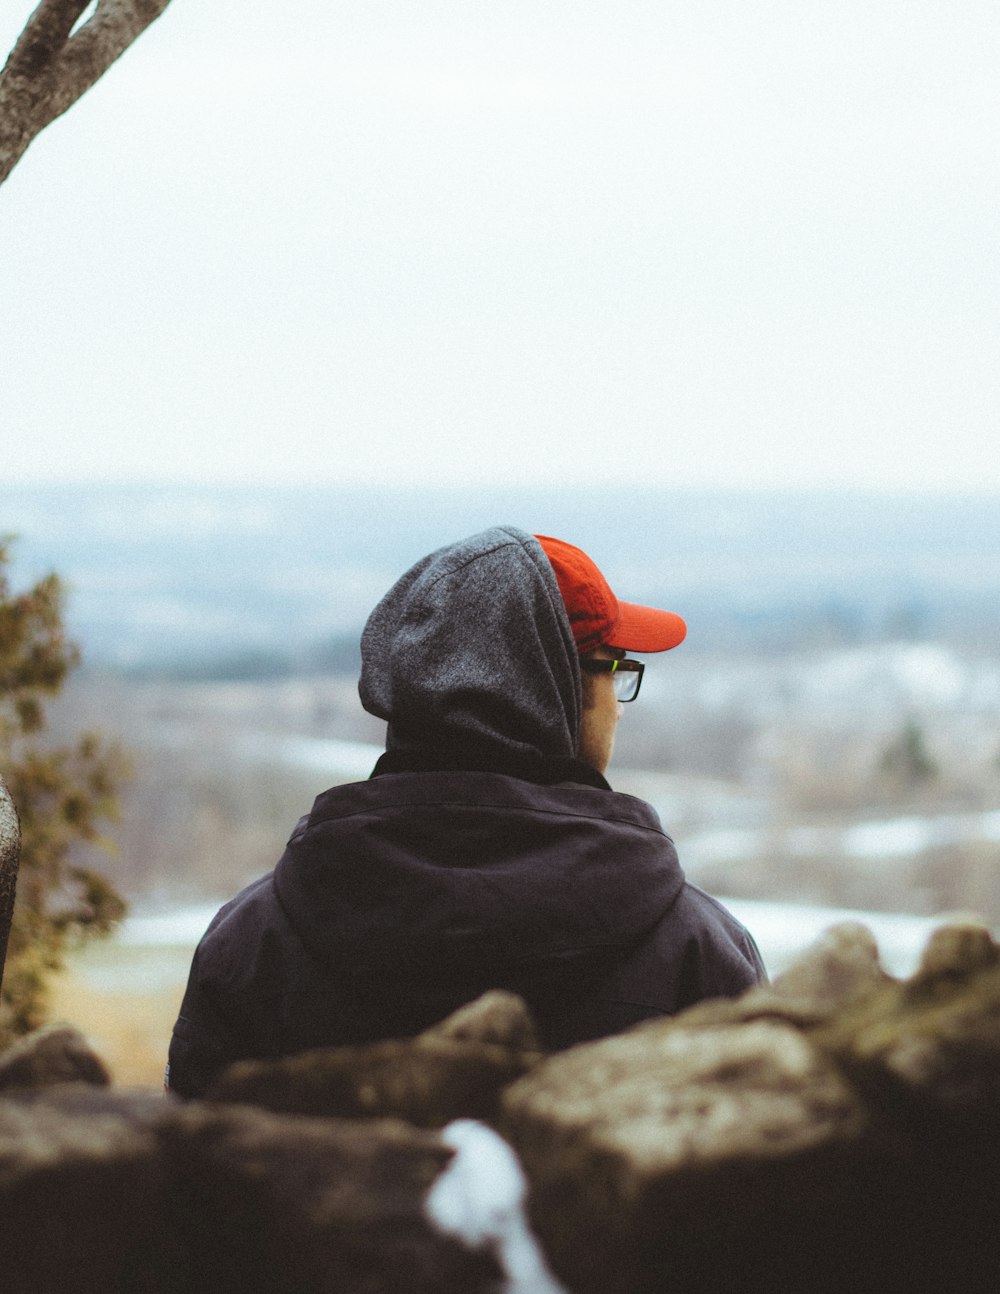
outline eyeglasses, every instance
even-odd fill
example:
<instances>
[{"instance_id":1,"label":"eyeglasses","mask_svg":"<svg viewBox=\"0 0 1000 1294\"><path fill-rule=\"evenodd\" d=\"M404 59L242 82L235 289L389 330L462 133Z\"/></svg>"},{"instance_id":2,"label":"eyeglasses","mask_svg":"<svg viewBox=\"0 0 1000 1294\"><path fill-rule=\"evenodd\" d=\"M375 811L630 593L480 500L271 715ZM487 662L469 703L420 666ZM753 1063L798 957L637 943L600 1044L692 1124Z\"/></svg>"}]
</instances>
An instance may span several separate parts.
<instances>
[{"instance_id":1,"label":"eyeglasses","mask_svg":"<svg viewBox=\"0 0 1000 1294\"><path fill-rule=\"evenodd\" d=\"M589 657L581 657L579 661L581 669L593 674L611 673L617 700L624 703L632 701L638 696L644 670L644 663L637 660L627 658L617 659L608 659Z\"/></svg>"}]
</instances>

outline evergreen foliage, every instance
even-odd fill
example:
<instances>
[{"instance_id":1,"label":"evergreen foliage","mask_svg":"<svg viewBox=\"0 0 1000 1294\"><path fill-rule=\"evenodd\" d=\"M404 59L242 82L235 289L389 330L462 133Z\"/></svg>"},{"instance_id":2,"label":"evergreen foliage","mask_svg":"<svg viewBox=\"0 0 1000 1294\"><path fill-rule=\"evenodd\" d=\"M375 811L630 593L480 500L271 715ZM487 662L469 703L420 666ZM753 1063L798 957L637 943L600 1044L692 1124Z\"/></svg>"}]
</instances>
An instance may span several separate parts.
<instances>
[{"instance_id":1,"label":"evergreen foliage","mask_svg":"<svg viewBox=\"0 0 1000 1294\"><path fill-rule=\"evenodd\" d=\"M94 936L109 933L125 913L125 904L112 885L88 863L94 848L113 848L101 827L117 818L119 784L128 772L123 753L94 733L82 733L72 746L56 747L45 740L45 701L59 693L69 672L80 662L78 648L65 637L63 622L64 589L58 577L50 574L24 592L12 592L8 578L10 541L0 539L0 768L20 817L22 840L16 899L0 998L0 1042L38 1027L45 1020L49 977L62 966L66 952Z\"/></svg>"}]
</instances>

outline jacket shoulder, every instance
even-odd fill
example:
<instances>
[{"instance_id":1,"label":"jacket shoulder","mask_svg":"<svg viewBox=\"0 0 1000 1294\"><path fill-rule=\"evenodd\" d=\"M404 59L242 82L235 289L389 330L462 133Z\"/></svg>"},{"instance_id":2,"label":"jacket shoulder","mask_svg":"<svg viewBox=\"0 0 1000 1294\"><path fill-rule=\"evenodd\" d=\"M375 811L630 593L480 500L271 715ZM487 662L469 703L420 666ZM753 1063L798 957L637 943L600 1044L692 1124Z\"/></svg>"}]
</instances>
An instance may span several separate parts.
<instances>
[{"instance_id":1,"label":"jacket shoulder","mask_svg":"<svg viewBox=\"0 0 1000 1294\"><path fill-rule=\"evenodd\" d=\"M767 979L766 969L754 938L747 929L720 901L686 879L675 906L674 919L680 923L686 950L684 974L683 1005L688 1005L705 998L738 995L748 988Z\"/></svg>"}]
</instances>

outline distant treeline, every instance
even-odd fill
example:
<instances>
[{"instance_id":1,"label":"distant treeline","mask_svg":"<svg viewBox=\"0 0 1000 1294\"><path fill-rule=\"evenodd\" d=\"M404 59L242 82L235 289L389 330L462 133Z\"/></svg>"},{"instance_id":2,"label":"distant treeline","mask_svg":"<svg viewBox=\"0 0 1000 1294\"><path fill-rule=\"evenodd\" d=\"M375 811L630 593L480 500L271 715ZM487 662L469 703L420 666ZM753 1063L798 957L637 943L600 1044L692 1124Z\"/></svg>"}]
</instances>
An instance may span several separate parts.
<instances>
[{"instance_id":1,"label":"distant treeline","mask_svg":"<svg viewBox=\"0 0 1000 1294\"><path fill-rule=\"evenodd\" d=\"M702 608L683 607L691 628L686 650L722 654L735 651L779 652L885 641L915 641L934 636L928 628L933 622L932 609L908 602L895 608L871 609L832 600L829 604L764 607L750 610L708 604ZM145 656L120 669L134 679L155 678L180 682L263 682L321 674L357 679L361 666L360 627L291 650L231 647L190 652L170 657Z\"/></svg>"},{"instance_id":2,"label":"distant treeline","mask_svg":"<svg viewBox=\"0 0 1000 1294\"><path fill-rule=\"evenodd\" d=\"M933 637L992 652L1000 630L1000 510L993 495L941 498L840 492L649 491L632 487L406 491L396 489L98 485L65 487L0 485L0 531L18 535L13 560L26 581L54 568L71 588L66 618L88 661L117 668L182 672L185 676L267 678L310 670L355 671L358 630L374 603L408 565L441 544L498 523L561 536L586 548L627 596L676 609L690 622L686 651L786 650L809 644Z\"/></svg>"}]
</instances>

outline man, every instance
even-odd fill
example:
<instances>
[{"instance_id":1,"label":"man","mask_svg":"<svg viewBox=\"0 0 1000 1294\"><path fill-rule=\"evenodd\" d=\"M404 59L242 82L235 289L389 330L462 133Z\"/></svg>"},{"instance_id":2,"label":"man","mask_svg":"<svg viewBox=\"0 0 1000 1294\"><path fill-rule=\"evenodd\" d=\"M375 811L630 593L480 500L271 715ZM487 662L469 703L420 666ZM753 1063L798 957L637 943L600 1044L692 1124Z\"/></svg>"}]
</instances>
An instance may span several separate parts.
<instances>
[{"instance_id":1,"label":"man","mask_svg":"<svg viewBox=\"0 0 1000 1294\"><path fill-rule=\"evenodd\" d=\"M251 885L219 912L198 947L170 1049L169 1088L197 1096L223 1067L240 1058L274 1057L324 1045L355 1044L416 1034L490 988L507 988L525 997L551 1049L606 1035L649 1017L673 1013L703 998L737 994L764 976L753 939L719 903L686 882L654 809L638 799L613 792L605 779L622 703L636 698L644 667L626 652L660 652L680 644L687 628L673 613L618 601L593 561L572 545L501 526L435 552L404 574L371 614L362 638L361 703L387 722L387 747L368 781L326 790L296 827L274 872Z\"/></svg>"}]
</instances>

